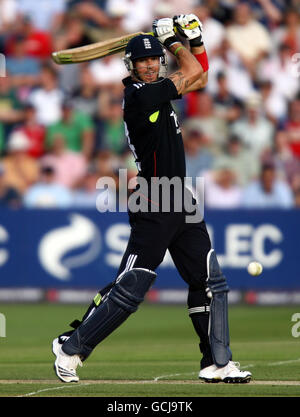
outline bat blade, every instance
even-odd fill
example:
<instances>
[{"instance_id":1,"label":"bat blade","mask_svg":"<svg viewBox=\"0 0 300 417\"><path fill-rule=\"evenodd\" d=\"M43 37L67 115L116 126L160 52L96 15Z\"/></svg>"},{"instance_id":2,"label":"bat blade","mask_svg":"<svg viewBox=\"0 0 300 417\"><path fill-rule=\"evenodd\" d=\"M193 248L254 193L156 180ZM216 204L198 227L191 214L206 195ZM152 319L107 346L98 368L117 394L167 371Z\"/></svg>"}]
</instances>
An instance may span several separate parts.
<instances>
[{"instance_id":1,"label":"bat blade","mask_svg":"<svg viewBox=\"0 0 300 417\"><path fill-rule=\"evenodd\" d=\"M68 64L79 63L88 61L96 59L123 51L126 47L127 43L134 37L146 33L142 32L138 32L122 36L117 38L113 38L108 40L99 42L84 46L70 49L58 51L52 53L52 59L58 64Z\"/></svg>"}]
</instances>

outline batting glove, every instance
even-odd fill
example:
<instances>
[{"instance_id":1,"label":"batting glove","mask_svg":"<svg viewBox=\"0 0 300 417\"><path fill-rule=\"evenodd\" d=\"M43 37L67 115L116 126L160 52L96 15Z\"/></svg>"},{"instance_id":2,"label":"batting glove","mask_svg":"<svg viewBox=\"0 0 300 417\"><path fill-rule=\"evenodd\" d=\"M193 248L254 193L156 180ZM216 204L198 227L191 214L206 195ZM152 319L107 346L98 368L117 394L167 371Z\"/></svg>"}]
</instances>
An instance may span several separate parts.
<instances>
[{"instance_id":1,"label":"batting glove","mask_svg":"<svg viewBox=\"0 0 300 417\"><path fill-rule=\"evenodd\" d=\"M160 42L166 47L169 48L173 43L178 42L178 40L175 35L174 28L174 24L173 19L169 18L163 18L161 19L157 19L153 21L152 29L155 37L157 37Z\"/></svg>"},{"instance_id":2,"label":"batting glove","mask_svg":"<svg viewBox=\"0 0 300 417\"><path fill-rule=\"evenodd\" d=\"M203 41L202 34L203 28L202 24L198 17L194 14L190 14L186 15L182 14L173 18L176 27L180 35L190 41L190 46L203 46Z\"/></svg>"}]
</instances>

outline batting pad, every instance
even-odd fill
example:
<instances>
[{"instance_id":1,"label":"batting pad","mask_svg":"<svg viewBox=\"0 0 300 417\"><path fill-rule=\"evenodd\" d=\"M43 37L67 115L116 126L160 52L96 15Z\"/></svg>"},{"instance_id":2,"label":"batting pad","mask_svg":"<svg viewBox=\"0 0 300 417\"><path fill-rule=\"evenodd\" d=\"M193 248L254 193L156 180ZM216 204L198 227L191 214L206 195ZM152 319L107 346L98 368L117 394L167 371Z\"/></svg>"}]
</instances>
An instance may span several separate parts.
<instances>
[{"instance_id":1,"label":"batting pad","mask_svg":"<svg viewBox=\"0 0 300 417\"><path fill-rule=\"evenodd\" d=\"M62 349L66 354L70 355L79 354L83 359L87 358L95 347L125 321L132 313L136 311L139 305L144 299L145 295L152 285L156 277L156 273L152 271L140 268L135 268L120 275L109 293L99 306L74 332L68 340L63 344Z\"/></svg>"},{"instance_id":2,"label":"batting pad","mask_svg":"<svg viewBox=\"0 0 300 417\"><path fill-rule=\"evenodd\" d=\"M229 334L228 311L228 298L227 294L229 290L225 277L220 269L216 255L213 249L208 253L207 264L208 276L207 283L212 295L212 300L210 306L209 337L212 355L214 363L219 367L225 366L232 358L232 354L229 345L230 341Z\"/></svg>"}]
</instances>

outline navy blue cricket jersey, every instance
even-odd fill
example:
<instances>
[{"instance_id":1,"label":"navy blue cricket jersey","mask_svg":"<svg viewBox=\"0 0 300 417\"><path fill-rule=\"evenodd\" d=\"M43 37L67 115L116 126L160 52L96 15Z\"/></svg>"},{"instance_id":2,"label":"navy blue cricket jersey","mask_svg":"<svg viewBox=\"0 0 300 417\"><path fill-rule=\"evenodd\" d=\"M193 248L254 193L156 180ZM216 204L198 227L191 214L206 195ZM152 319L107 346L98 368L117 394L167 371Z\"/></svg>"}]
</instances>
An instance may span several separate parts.
<instances>
[{"instance_id":1,"label":"navy blue cricket jersey","mask_svg":"<svg viewBox=\"0 0 300 417\"><path fill-rule=\"evenodd\" d=\"M122 81L125 86L124 95L124 119L126 134L129 146L134 155L139 172L139 175L148 180L152 177L164 177L171 178L176 176L184 180L186 170L185 165L185 157L182 137L176 114L171 104L171 100L180 99L182 95L179 95L173 82L167 78L160 78L157 82L151 83L146 83L133 81L131 77L127 77Z\"/></svg>"}]
</instances>

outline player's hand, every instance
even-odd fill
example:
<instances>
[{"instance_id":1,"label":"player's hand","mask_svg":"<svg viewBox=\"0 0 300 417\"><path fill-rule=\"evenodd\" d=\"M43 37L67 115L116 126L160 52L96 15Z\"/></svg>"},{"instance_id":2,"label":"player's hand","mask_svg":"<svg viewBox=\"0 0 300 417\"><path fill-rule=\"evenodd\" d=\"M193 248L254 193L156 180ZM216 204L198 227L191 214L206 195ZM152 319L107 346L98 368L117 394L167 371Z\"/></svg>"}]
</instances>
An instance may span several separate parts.
<instances>
[{"instance_id":1,"label":"player's hand","mask_svg":"<svg viewBox=\"0 0 300 417\"><path fill-rule=\"evenodd\" d=\"M168 47L173 43L177 41L174 30L174 24L173 19L169 18L163 18L161 19L157 19L153 21L152 29L155 37L157 37L160 42L167 47Z\"/></svg>"},{"instance_id":2,"label":"player's hand","mask_svg":"<svg viewBox=\"0 0 300 417\"><path fill-rule=\"evenodd\" d=\"M185 15L183 14L178 16L174 16L173 20L178 31L180 35L190 41L190 46L199 46L203 45L203 41L202 36L203 27L201 22L199 18L194 14L189 14Z\"/></svg>"}]
</instances>

